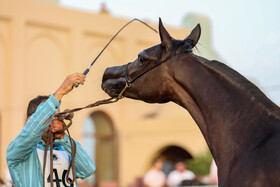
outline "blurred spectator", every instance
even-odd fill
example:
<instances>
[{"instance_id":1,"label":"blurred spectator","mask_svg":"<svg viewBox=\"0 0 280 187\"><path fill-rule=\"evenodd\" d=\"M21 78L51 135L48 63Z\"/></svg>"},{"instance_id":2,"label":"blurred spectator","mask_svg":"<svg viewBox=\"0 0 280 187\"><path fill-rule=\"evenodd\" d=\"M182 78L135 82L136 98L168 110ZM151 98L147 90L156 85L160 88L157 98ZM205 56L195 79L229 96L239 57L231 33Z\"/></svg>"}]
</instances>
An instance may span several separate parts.
<instances>
[{"instance_id":1,"label":"blurred spectator","mask_svg":"<svg viewBox=\"0 0 280 187\"><path fill-rule=\"evenodd\" d=\"M175 170L171 172L170 173L167 178L167 183L169 187L175 187L180 186L183 181L188 180L194 180L195 178L195 174L187 169L183 160L180 160L176 162L175 166Z\"/></svg>"},{"instance_id":2,"label":"blurred spectator","mask_svg":"<svg viewBox=\"0 0 280 187\"><path fill-rule=\"evenodd\" d=\"M101 4L100 13L103 14L109 15L109 10L108 12L107 6L105 2L104 2L102 3Z\"/></svg>"},{"instance_id":3,"label":"blurred spectator","mask_svg":"<svg viewBox=\"0 0 280 187\"><path fill-rule=\"evenodd\" d=\"M153 162L153 165L151 169L145 174L144 179L144 186L147 187L163 187L165 186L166 178L165 174L162 172L163 162L160 158L156 158Z\"/></svg>"},{"instance_id":4,"label":"blurred spectator","mask_svg":"<svg viewBox=\"0 0 280 187\"><path fill-rule=\"evenodd\" d=\"M210 167L210 171L209 175L208 175L203 178L203 182L207 184L216 185L218 184L218 178L217 171L217 167L214 159L213 159Z\"/></svg>"}]
</instances>

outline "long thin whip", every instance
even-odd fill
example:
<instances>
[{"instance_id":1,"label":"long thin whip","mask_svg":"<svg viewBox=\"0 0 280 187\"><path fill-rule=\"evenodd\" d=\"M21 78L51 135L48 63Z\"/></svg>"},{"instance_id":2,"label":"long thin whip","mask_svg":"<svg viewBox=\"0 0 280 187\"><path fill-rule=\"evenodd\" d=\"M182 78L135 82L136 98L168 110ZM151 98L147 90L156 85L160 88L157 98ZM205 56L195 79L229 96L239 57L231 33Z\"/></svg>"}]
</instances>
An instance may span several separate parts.
<instances>
[{"instance_id":1,"label":"long thin whip","mask_svg":"<svg viewBox=\"0 0 280 187\"><path fill-rule=\"evenodd\" d=\"M108 46L115 38L124 28L134 21L138 21L143 24L147 26L147 27L151 29L157 33L158 33L157 31L146 23L140 20L135 18L136 19L133 19L124 25L111 39L101 51L93 61L90 65L83 73L85 75L87 75L90 70L90 69L96 61ZM74 86L74 87L78 87L79 85L79 83L75 83Z\"/></svg>"}]
</instances>

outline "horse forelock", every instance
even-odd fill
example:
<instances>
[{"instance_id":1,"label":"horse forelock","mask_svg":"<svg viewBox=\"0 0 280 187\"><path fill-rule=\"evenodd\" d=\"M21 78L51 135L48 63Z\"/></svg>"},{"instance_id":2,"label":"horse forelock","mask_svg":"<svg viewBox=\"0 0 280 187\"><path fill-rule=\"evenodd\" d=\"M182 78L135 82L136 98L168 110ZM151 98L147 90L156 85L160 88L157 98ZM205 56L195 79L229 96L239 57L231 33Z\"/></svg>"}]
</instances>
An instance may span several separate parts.
<instances>
[{"instance_id":1,"label":"horse forelock","mask_svg":"<svg viewBox=\"0 0 280 187\"><path fill-rule=\"evenodd\" d=\"M174 40L173 43L172 49L171 51L171 55L172 53L174 57L175 54L184 53L192 52L192 48L191 43L187 42L189 41L181 40Z\"/></svg>"}]
</instances>

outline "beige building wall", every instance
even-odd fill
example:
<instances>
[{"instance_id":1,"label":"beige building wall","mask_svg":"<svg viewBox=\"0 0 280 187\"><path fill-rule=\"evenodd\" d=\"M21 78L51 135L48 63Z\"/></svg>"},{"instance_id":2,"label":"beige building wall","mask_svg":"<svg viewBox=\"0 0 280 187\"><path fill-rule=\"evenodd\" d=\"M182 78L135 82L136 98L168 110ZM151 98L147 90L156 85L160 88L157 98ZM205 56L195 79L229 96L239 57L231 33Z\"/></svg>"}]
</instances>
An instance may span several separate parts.
<instances>
[{"instance_id":1,"label":"beige building wall","mask_svg":"<svg viewBox=\"0 0 280 187\"><path fill-rule=\"evenodd\" d=\"M0 134L0 177L4 179L4 171L7 166L5 157L8 144L13 140L23 127L25 123L27 105L30 100L38 95L46 95L54 93L67 75L76 72L83 72L116 32L129 21L105 15L93 14L62 8L54 4L43 3L39 1L23 0L0 0ZM172 103L164 104L148 104L134 100L124 99L116 103L82 111L75 114L74 123L70 130L72 137L82 143L83 133L83 123L88 116L95 111L103 111L112 119L114 128L117 133L118 143L116 155L117 161L117 177L119 186L125 186L133 181L138 176L142 176L148 169L151 159L163 148L170 145L176 145L186 150L193 156L205 151L207 147L203 138L198 128L186 110ZM141 50L159 43L159 36L139 23L135 22L125 29L111 44L94 65L87 77L86 84L74 90L63 99L62 109L84 106L95 101L109 97L101 90L101 82L103 73L106 67L124 64L135 59ZM167 28L174 38L182 39L187 36L188 30ZM150 114L155 114L153 118L146 118ZM158 25L151 24L155 29Z\"/></svg>"}]
</instances>

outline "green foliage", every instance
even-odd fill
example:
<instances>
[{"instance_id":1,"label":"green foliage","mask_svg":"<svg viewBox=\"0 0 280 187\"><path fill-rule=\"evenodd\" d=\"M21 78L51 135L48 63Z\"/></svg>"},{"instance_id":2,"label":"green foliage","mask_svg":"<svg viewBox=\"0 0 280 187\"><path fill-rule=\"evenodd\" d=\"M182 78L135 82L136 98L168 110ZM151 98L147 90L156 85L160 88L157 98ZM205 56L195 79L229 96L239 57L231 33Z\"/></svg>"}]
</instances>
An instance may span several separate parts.
<instances>
[{"instance_id":1,"label":"green foliage","mask_svg":"<svg viewBox=\"0 0 280 187\"><path fill-rule=\"evenodd\" d=\"M197 175L201 175L200 176L209 174L210 166L213 158L210 151L207 151L206 153L199 155L190 160L187 160L186 163L187 168L193 172Z\"/></svg>"}]
</instances>

